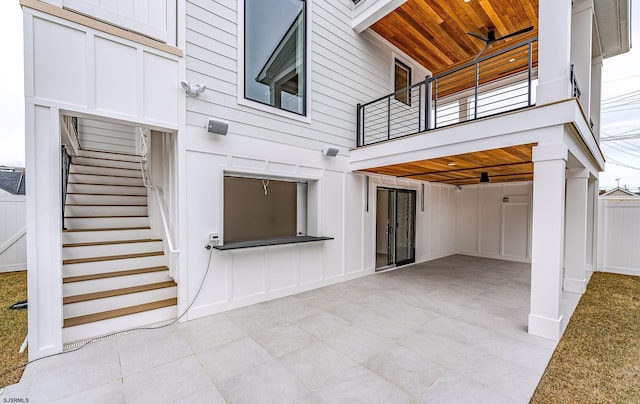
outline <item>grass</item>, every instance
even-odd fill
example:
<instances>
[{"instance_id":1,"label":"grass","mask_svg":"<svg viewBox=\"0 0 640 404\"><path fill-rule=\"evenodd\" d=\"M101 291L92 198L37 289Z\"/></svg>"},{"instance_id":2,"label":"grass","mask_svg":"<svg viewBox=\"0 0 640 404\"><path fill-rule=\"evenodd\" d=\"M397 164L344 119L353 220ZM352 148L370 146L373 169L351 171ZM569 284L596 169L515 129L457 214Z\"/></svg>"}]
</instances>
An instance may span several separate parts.
<instances>
[{"instance_id":1,"label":"grass","mask_svg":"<svg viewBox=\"0 0 640 404\"><path fill-rule=\"evenodd\" d=\"M543 375L530 403L640 403L640 277L603 273L598 272L593 274L586 293L582 297Z\"/></svg>"},{"instance_id":2,"label":"grass","mask_svg":"<svg viewBox=\"0 0 640 404\"><path fill-rule=\"evenodd\" d=\"M25 368L21 368L7 374L2 374L7 370L26 363L28 359L28 355L26 351L22 354L18 354L19 349L27 333L27 309L12 310L8 307L19 301L27 300L27 276L26 271L17 272L0 273L0 376L0 388L18 382Z\"/></svg>"}]
</instances>

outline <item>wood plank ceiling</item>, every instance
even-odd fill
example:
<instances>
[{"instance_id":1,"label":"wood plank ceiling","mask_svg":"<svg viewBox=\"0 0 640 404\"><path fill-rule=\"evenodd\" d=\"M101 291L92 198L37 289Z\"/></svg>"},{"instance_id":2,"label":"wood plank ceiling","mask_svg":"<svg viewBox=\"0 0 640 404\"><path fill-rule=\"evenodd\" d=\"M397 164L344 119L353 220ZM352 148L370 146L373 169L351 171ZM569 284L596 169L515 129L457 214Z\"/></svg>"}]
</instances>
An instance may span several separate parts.
<instances>
[{"instance_id":1,"label":"wood plank ceiling","mask_svg":"<svg viewBox=\"0 0 640 404\"><path fill-rule=\"evenodd\" d=\"M438 158L373 168L363 170L367 172L424 181L445 183L453 185L460 185L479 184L482 171L488 173L490 182L532 181L533 176L532 148L536 143L520 145Z\"/></svg>"},{"instance_id":2,"label":"wood plank ceiling","mask_svg":"<svg viewBox=\"0 0 640 404\"><path fill-rule=\"evenodd\" d=\"M472 62L486 43L467 34L472 31L486 37L491 29L498 38L533 25L533 31L493 43L482 56L496 54L504 49L538 36L538 0L416 0L408 1L370 27L376 32L431 71L434 76ZM533 177L532 148L536 144L526 144L516 146L374 168L364 171L419 180L459 185L478 184L482 173L487 172L491 182L531 181ZM528 52L520 48L498 58L480 63L480 81L484 83L526 70L528 65ZM475 79L475 67L468 72L460 71L450 78L444 78L439 81L439 97L451 94L473 86ZM533 47L533 67L537 66L537 41Z\"/></svg>"},{"instance_id":3,"label":"wood plank ceiling","mask_svg":"<svg viewBox=\"0 0 640 404\"><path fill-rule=\"evenodd\" d=\"M498 38L530 26L534 27L533 31L493 43L484 54L491 54L510 46L537 36L538 14L538 0L471 0L467 2L463 0L409 0L370 27L376 32L427 68L435 75L472 61L484 46L484 42L467 34L473 32L486 36L489 30L493 30Z\"/></svg>"}]
</instances>

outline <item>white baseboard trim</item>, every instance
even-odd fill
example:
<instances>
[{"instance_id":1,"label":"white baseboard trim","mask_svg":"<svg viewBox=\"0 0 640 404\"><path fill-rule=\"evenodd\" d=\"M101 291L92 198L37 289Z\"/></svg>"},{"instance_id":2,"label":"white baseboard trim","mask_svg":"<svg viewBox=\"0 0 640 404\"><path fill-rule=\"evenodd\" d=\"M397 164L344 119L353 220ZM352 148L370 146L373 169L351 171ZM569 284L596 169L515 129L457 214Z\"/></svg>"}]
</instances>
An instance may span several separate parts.
<instances>
[{"instance_id":1,"label":"white baseboard trim","mask_svg":"<svg viewBox=\"0 0 640 404\"><path fill-rule=\"evenodd\" d=\"M26 262L24 263L12 264L4 265L0 265L0 273L14 272L19 271L26 271L27 266Z\"/></svg>"},{"instance_id":2,"label":"white baseboard trim","mask_svg":"<svg viewBox=\"0 0 640 404\"><path fill-rule=\"evenodd\" d=\"M528 333L556 341L560 340L563 330L563 316L560 315L559 318L555 319L545 317L532 314L529 314L528 325Z\"/></svg>"},{"instance_id":3,"label":"white baseboard trim","mask_svg":"<svg viewBox=\"0 0 640 404\"><path fill-rule=\"evenodd\" d=\"M587 283L587 279L582 279L564 278L563 286L563 290L569 292L583 294L586 290Z\"/></svg>"},{"instance_id":4,"label":"white baseboard trim","mask_svg":"<svg viewBox=\"0 0 640 404\"><path fill-rule=\"evenodd\" d=\"M606 272L619 274L636 276L640 276L640 269L632 268L617 267L611 266L605 266L604 270L601 272Z\"/></svg>"}]
</instances>

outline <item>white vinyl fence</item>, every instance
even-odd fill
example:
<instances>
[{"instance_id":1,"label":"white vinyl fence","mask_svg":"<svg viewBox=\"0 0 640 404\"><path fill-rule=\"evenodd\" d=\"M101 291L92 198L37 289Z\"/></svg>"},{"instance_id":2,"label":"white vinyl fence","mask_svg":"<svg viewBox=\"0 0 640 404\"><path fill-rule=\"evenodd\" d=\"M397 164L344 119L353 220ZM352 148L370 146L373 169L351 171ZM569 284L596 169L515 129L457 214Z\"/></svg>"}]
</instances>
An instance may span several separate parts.
<instances>
[{"instance_id":1,"label":"white vinyl fence","mask_svg":"<svg viewBox=\"0 0 640 404\"><path fill-rule=\"evenodd\" d=\"M633 275L640 275L640 198L630 197L621 197L617 198L599 198L598 212L599 216L598 259L598 267L601 271Z\"/></svg>"},{"instance_id":2,"label":"white vinyl fence","mask_svg":"<svg viewBox=\"0 0 640 404\"><path fill-rule=\"evenodd\" d=\"M7 272L21 270L26 270L26 212L25 208L26 198L24 195L0 195L0 272Z\"/></svg>"}]
</instances>

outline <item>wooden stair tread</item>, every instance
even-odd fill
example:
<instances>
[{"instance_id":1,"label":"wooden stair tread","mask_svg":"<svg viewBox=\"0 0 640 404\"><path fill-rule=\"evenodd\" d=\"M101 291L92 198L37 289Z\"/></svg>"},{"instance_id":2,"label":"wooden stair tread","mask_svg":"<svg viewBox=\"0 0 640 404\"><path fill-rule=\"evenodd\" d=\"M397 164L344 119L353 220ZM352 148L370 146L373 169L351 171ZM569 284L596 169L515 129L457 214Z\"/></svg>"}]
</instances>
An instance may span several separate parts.
<instances>
[{"instance_id":1,"label":"wooden stair tread","mask_svg":"<svg viewBox=\"0 0 640 404\"><path fill-rule=\"evenodd\" d=\"M143 174L139 174L137 173L133 175L103 175L105 176L120 178L130 178L141 179ZM75 175L73 174L84 175L101 175L103 174L97 174L78 172L70 172L69 175ZM108 168L112 168L110 167L88 166L87 166L86 167ZM121 169L124 170L132 171L136 171L138 170L125 169ZM76 166L84 166L82 165L76 164Z\"/></svg>"},{"instance_id":2,"label":"wooden stair tread","mask_svg":"<svg viewBox=\"0 0 640 404\"><path fill-rule=\"evenodd\" d=\"M71 173L70 171L69 175L86 175L106 177L125 178L131 178L142 179L142 176L131 176L111 175L104 174L88 173ZM111 185L109 184L99 184L102 185ZM80 164L75 164L78 165Z\"/></svg>"},{"instance_id":3,"label":"wooden stair tread","mask_svg":"<svg viewBox=\"0 0 640 404\"><path fill-rule=\"evenodd\" d=\"M72 259L64 260L62 265L94 262L107 261L124 259L150 257L155 256L164 255L164 251L158 251L154 252L150 252L131 254L120 255L108 256L95 257Z\"/></svg>"},{"instance_id":4,"label":"wooden stair tread","mask_svg":"<svg viewBox=\"0 0 640 404\"><path fill-rule=\"evenodd\" d=\"M133 275L149 273L165 271L170 269L166 266L155 266L157 267L138 268L140 269L126 270L94 274L77 276L71 277L67 277L63 278L63 283L70 283L93 280L104 279L115 277Z\"/></svg>"},{"instance_id":5,"label":"wooden stair tread","mask_svg":"<svg viewBox=\"0 0 640 404\"><path fill-rule=\"evenodd\" d=\"M140 161L126 160L122 159L108 158L106 158L111 156L83 156L79 155L74 157L75 159L79 158L93 160L97 160L105 162L119 162L135 164L139 164Z\"/></svg>"},{"instance_id":6,"label":"wooden stair tread","mask_svg":"<svg viewBox=\"0 0 640 404\"><path fill-rule=\"evenodd\" d=\"M110 166L98 165L85 164L72 162L71 164L76 166L83 167L92 167L105 168L112 169L127 170L132 171L139 172L142 170L138 168L127 168ZM108 161L110 160L105 160Z\"/></svg>"},{"instance_id":7,"label":"wooden stair tread","mask_svg":"<svg viewBox=\"0 0 640 404\"><path fill-rule=\"evenodd\" d=\"M86 219L105 218L122 218L127 217L125 218L144 217L148 217L148 215L111 215L107 216L66 216L63 218L68 219ZM146 206L144 205L131 205L134 206ZM117 205L107 205L110 206L119 206Z\"/></svg>"},{"instance_id":8,"label":"wooden stair tread","mask_svg":"<svg viewBox=\"0 0 640 404\"><path fill-rule=\"evenodd\" d=\"M177 286L177 284L172 280L168 281L150 284L149 284L117 289L103 291L84 294L80 295L68 296L63 298L63 304L68 304L81 302L99 299L124 295L172 287Z\"/></svg>"},{"instance_id":9,"label":"wooden stair tread","mask_svg":"<svg viewBox=\"0 0 640 404\"><path fill-rule=\"evenodd\" d=\"M93 152L107 154L111 154L127 156L133 156L140 157L139 155L132 153L120 152L107 150L93 149L88 149L82 148L78 151ZM84 156L78 156L81 157L86 157Z\"/></svg>"},{"instance_id":10,"label":"wooden stair tread","mask_svg":"<svg viewBox=\"0 0 640 404\"><path fill-rule=\"evenodd\" d=\"M162 239L134 239L132 240L123 240L109 241L87 242L63 244L63 247L81 247L90 246L111 245L135 243L155 242L162 241Z\"/></svg>"},{"instance_id":11,"label":"wooden stair tread","mask_svg":"<svg viewBox=\"0 0 640 404\"><path fill-rule=\"evenodd\" d=\"M72 318L64 319L63 328L66 328L89 323L99 321L110 319L157 309L177 305L177 298L172 298L159 301L133 306L86 315Z\"/></svg>"},{"instance_id":12,"label":"wooden stair tread","mask_svg":"<svg viewBox=\"0 0 640 404\"><path fill-rule=\"evenodd\" d=\"M83 232L104 231L116 231L137 230L148 230L151 228L148 226L145 226L141 227L130 227L108 228L102 228L80 229L67 229L63 230L63 234L65 232Z\"/></svg>"},{"instance_id":13,"label":"wooden stair tread","mask_svg":"<svg viewBox=\"0 0 640 404\"><path fill-rule=\"evenodd\" d=\"M86 206L103 207L107 206L112 207L135 207L146 206L144 205L126 205L100 204L89 204L85 203L81 204L71 203L66 203L65 206Z\"/></svg>"},{"instance_id":14,"label":"wooden stair tread","mask_svg":"<svg viewBox=\"0 0 640 404\"><path fill-rule=\"evenodd\" d=\"M83 185L102 186L107 187L112 186L131 187L144 188L144 185L138 185L118 184L107 184L97 183L77 182L67 182L68 185L72 184L75 185Z\"/></svg>"},{"instance_id":15,"label":"wooden stair tread","mask_svg":"<svg viewBox=\"0 0 640 404\"><path fill-rule=\"evenodd\" d=\"M147 196L148 195L128 194L124 194L104 193L91 193L71 192L67 192L67 195L83 195L104 196L124 196L131 197L129 196L136 197L142 197L146 198Z\"/></svg>"}]
</instances>

